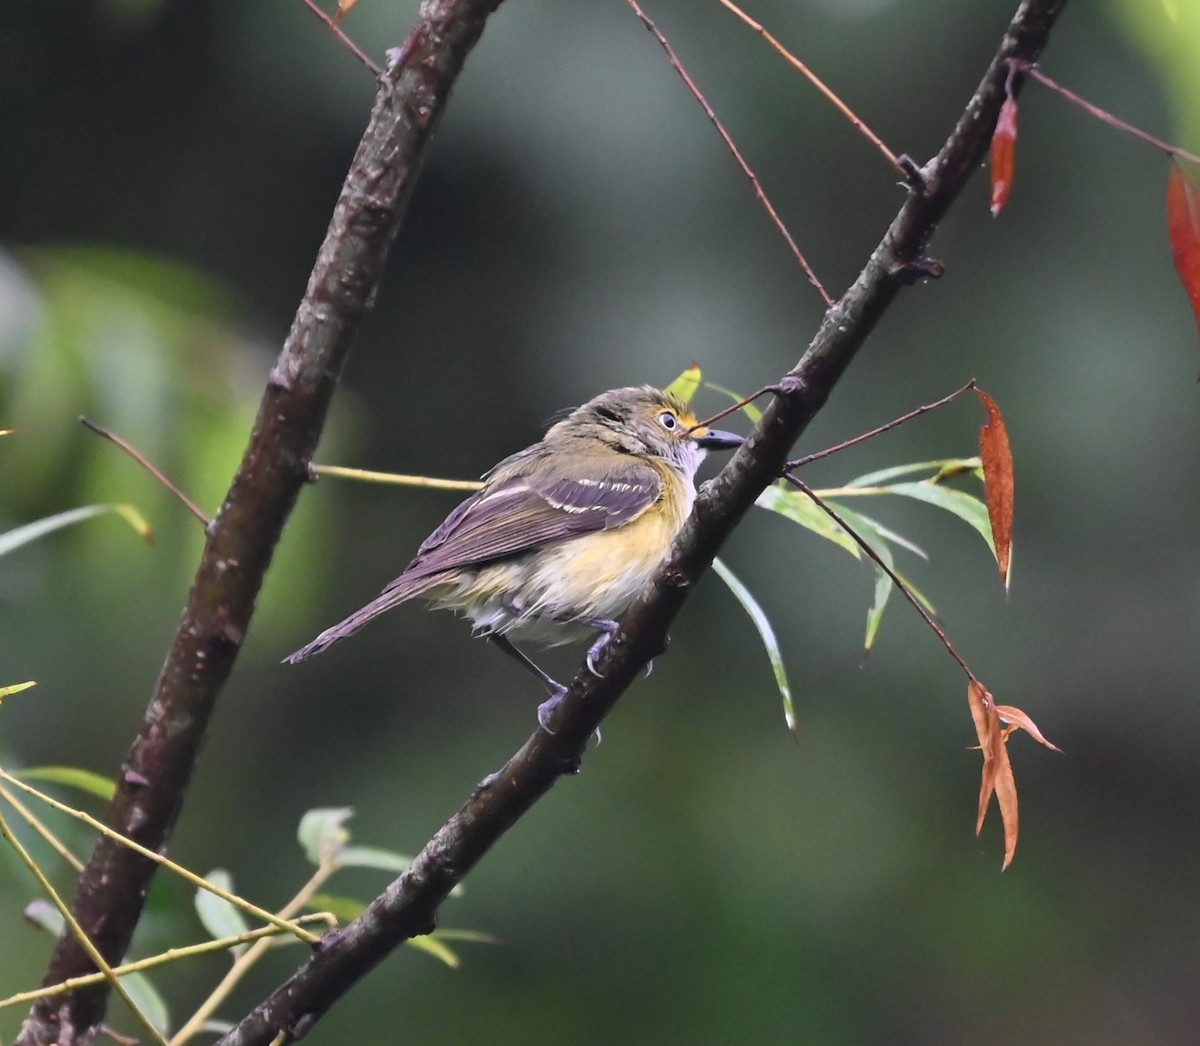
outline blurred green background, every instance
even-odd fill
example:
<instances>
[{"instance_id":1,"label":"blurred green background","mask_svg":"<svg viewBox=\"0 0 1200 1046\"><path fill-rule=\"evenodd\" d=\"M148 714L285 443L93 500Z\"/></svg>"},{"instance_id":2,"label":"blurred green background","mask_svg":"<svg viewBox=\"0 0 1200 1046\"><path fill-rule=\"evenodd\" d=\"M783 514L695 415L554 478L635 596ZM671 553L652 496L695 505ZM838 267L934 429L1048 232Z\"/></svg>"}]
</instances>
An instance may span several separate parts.
<instances>
[{"instance_id":1,"label":"blurred green background","mask_svg":"<svg viewBox=\"0 0 1200 1046\"><path fill-rule=\"evenodd\" d=\"M998 700L1024 707L1066 754L1013 740L1023 819L1016 864L1002 876L999 820L972 836L979 768L961 675L913 614L895 603L868 662L859 652L872 572L790 523L756 512L723 553L772 615L797 691L802 741L791 741L753 629L717 580L706 580L674 627L672 648L606 723L604 743L497 846L441 921L495 934L498 946L462 945L458 972L406 948L376 971L308 1037L312 1043L1180 1043L1200 1027L1200 772L1197 338L1165 241L1165 160L1033 85L1023 94L1015 192L1001 220L990 219L986 177L977 177L933 242L946 277L902 295L805 439L803 451L840 441L977 377L1005 409L1017 458L1017 543L1012 594L1006 601L982 543L959 522L921 505L869 508L932 550L931 564L902 561ZM297 2L111 1L14 5L0 31L0 426L20 430L0 443L0 530L82 503L131 500L152 520L159 540L148 550L113 516L0 559L0 684L40 680L0 714L0 757L7 768L62 762L114 775L143 711L201 548L200 528L135 466L75 423L84 412L133 440L208 508L219 505L372 100L372 80ZM537 437L549 415L614 385L668 381L694 359L719 383L747 391L776 378L800 355L820 318L819 304L694 102L625 4L509 0L492 20L450 103L376 305L357 341L320 460L467 479ZM171 855L199 871L223 865L258 903L279 906L308 875L294 827L310 806L353 805L356 840L413 852L532 729L540 692L454 618L408 607L309 665L281 667L280 658L370 597L400 569L455 496L324 482L306 492L280 549L236 674L225 692ZM837 294L854 276L904 197L891 170L796 74L716 4L658 2L649 8L734 135L820 275ZM1011 16L1014 0L764 0L749 10L821 74L892 147L924 161L944 140ZM1043 60L1048 73L1146 129L1200 149L1200 4L1111 0L1070 5ZM981 412L965 403L811 469L817 485L902 462L973 452ZM0 857L0 996L37 983L52 943L20 918L37 889L8 853ZM200 937L186 890L159 882L137 953ZM404 38L416 5L362 0L345 27L375 57ZM227 965L216 958L159 977L177 1015L186 1015ZM295 949L275 954L222 1011L234 1018L276 984L300 957ZM368 897L384 877L357 871L334 886ZM22 1008L0 1013L0 1041L13 1036ZM569 674L577 650L545 659Z\"/></svg>"}]
</instances>

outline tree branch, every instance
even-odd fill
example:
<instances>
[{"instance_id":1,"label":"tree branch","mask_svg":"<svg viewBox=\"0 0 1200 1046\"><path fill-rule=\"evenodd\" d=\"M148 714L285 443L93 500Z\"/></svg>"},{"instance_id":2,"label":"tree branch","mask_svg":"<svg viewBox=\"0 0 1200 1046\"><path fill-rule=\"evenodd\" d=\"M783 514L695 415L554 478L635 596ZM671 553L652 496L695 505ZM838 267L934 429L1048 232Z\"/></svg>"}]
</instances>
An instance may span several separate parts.
<instances>
[{"instance_id":1,"label":"tree branch","mask_svg":"<svg viewBox=\"0 0 1200 1046\"><path fill-rule=\"evenodd\" d=\"M482 856L562 775L576 770L591 734L648 660L665 649L667 628L721 545L764 488L778 477L791 449L898 292L930 271L923 252L938 223L985 155L1004 92L1008 58L1036 61L1066 0L1025 0L1017 11L981 83L944 147L922 171L925 191L910 195L853 286L826 314L821 327L796 367L781 381L776 397L743 447L697 499L695 509L671 553L599 658L600 678L581 668L557 711L552 734L538 730L500 771L487 778L423 849L410 868L387 887L355 922L324 938L314 956L222 1040L221 1046L259 1046L298 1039L362 976L405 939L431 931L441 902Z\"/></svg>"},{"instance_id":2,"label":"tree branch","mask_svg":"<svg viewBox=\"0 0 1200 1046\"><path fill-rule=\"evenodd\" d=\"M184 613L138 733L127 756L107 820L109 826L156 852L166 845L176 821L220 691L234 665L251 620L256 599L279 536L301 489L352 337L373 296L429 143L464 61L500 0L424 0L417 23L382 75L372 115L348 173L292 328L269 378L245 454L208 538ZM156 865L121 845L102 838L81 878L72 911L109 963L120 961L134 932ZM89 1042L105 1011L108 986L98 985L35 1004L21 1029L18 1046L56 1043L67 1046ZM54 983L91 972L94 966L73 937L68 933L58 940L44 983Z\"/></svg>"}]
</instances>

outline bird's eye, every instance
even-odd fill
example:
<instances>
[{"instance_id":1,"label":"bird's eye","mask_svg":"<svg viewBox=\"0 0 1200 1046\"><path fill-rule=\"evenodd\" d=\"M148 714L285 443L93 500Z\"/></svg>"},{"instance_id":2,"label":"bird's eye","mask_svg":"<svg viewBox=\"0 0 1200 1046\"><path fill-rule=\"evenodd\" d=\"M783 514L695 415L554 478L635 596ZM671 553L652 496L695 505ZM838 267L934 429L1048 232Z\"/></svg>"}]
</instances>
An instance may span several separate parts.
<instances>
[{"instance_id":1,"label":"bird's eye","mask_svg":"<svg viewBox=\"0 0 1200 1046\"><path fill-rule=\"evenodd\" d=\"M677 429L679 425L678 417L670 411L665 411L659 415L659 422L667 431L673 431Z\"/></svg>"}]
</instances>

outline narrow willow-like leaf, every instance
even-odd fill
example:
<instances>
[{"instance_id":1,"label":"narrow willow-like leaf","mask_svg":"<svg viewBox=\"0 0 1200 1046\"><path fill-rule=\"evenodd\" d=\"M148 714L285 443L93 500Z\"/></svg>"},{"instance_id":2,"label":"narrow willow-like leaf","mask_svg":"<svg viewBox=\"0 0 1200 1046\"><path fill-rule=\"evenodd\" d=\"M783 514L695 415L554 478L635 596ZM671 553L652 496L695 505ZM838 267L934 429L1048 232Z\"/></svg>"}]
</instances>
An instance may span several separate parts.
<instances>
[{"instance_id":1,"label":"narrow willow-like leaf","mask_svg":"<svg viewBox=\"0 0 1200 1046\"><path fill-rule=\"evenodd\" d=\"M829 502L831 506L842 518L871 548L884 564L894 570L894 560L889 545L872 520L853 511L840 504ZM887 603L895 586L889 574L876 564L872 564L876 575L872 604L868 609L864 642L864 654L873 648Z\"/></svg>"},{"instance_id":2,"label":"narrow willow-like leaf","mask_svg":"<svg viewBox=\"0 0 1200 1046\"><path fill-rule=\"evenodd\" d=\"M35 681L27 681L21 683L0 687L0 701L7 697L23 692L37 685Z\"/></svg>"},{"instance_id":3,"label":"narrow willow-like leaf","mask_svg":"<svg viewBox=\"0 0 1200 1046\"><path fill-rule=\"evenodd\" d=\"M778 513L838 545L856 558L861 558L862 553L859 547L847 533L805 495L799 491L789 490L775 483L763 491L756 501L756 506Z\"/></svg>"},{"instance_id":4,"label":"narrow willow-like leaf","mask_svg":"<svg viewBox=\"0 0 1200 1046\"><path fill-rule=\"evenodd\" d=\"M741 401L744 397L729 389L711 382L705 382L704 387L728 397L736 403ZM762 415L761 410L753 403L746 403L740 408L752 424L757 424Z\"/></svg>"},{"instance_id":5,"label":"narrow willow-like leaf","mask_svg":"<svg viewBox=\"0 0 1200 1046\"><path fill-rule=\"evenodd\" d=\"M982 480L981 461L977 456L970 458L948 458L891 467L866 474L850 481L845 485L849 487L867 487L880 486L902 476L926 472L934 473L932 479L936 481L947 475L968 472L976 473Z\"/></svg>"},{"instance_id":6,"label":"narrow willow-like leaf","mask_svg":"<svg viewBox=\"0 0 1200 1046\"><path fill-rule=\"evenodd\" d=\"M889 493L910 497L949 511L976 529L985 540L994 558L996 554L987 508L982 500L968 493L946 486L925 482L896 483L886 488Z\"/></svg>"},{"instance_id":7,"label":"narrow willow-like leaf","mask_svg":"<svg viewBox=\"0 0 1200 1046\"><path fill-rule=\"evenodd\" d=\"M746 612L757 630L766 650L783 704L785 720L788 730L794 734L798 731L793 700L782 656L776 635L767 615L746 587L720 559L714 559L712 565L714 572L722 579Z\"/></svg>"},{"instance_id":8,"label":"narrow willow-like leaf","mask_svg":"<svg viewBox=\"0 0 1200 1046\"><path fill-rule=\"evenodd\" d=\"M669 394L673 395L685 403L690 403L701 383L702 377L702 370L698 364L693 363L666 387L665 391Z\"/></svg>"},{"instance_id":9,"label":"narrow willow-like leaf","mask_svg":"<svg viewBox=\"0 0 1200 1046\"><path fill-rule=\"evenodd\" d=\"M443 941L431 936L427 935L409 938L404 944L437 958L450 968L455 969L461 967L461 961L456 953Z\"/></svg>"},{"instance_id":10,"label":"narrow willow-like leaf","mask_svg":"<svg viewBox=\"0 0 1200 1046\"><path fill-rule=\"evenodd\" d=\"M32 780L58 784L74 788L106 801L112 801L116 791L116 784L112 779L92 771L75 767L61 766L46 766L22 770L15 775L26 782Z\"/></svg>"},{"instance_id":11,"label":"narrow willow-like leaf","mask_svg":"<svg viewBox=\"0 0 1200 1046\"><path fill-rule=\"evenodd\" d=\"M152 530L141 515L132 505L101 504L76 508L23 525L0 535L0 556L5 555L50 533L104 514L115 513L125 519L142 538L148 542L152 540Z\"/></svg>"}]
</instances>

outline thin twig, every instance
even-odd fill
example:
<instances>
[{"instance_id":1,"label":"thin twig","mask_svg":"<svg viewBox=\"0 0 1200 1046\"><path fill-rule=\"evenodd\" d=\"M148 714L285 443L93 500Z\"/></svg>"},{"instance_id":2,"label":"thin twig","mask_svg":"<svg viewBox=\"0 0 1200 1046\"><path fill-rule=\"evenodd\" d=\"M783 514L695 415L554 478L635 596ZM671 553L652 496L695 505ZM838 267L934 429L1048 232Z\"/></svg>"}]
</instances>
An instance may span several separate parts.
<instances>
[{"instance_id":1,"label":"thin twig","mask_svg":"<svg viewBox=\"0 0 1200 1046\"><path fill-rule=\"evenodd\" d=\"M792 471L810 463L869 440L929 412L946 405L977 386L973 379L962 387L950 394L934 402L923 405L887 423L851 439L786 463L785 470Z\"/></svg>"},{"instance_id":2,"label":"thin twig","mask_svg":"<svg viewBox=\"0 0 1200 1046\"><path fill-rule=\"evenodd\" d=\"M810 283L820 294L827 309L835 302L821 283L767 196L757 176L744 158L731 137L705 97L683 66L671 45L656 25L645 13L636 0L625 0L645 27L654 37L666 54L669 62L703 110L739 166L752 185L755 195L786 242Z\"/></svg>"},{"instance_id":3,"label":"thin twig","mask_svg":"<svg viewBox=\"0 0 1200 1046\"><path fill-rule=\"evenodd\" d=\"M193 885L217 896L250 915L272 925L310 945L316 944L319 938L293 923L279 917L214 884L175 862L142 846L133 840L113 830L92 816L59 801L0 769L1 779L40 799L52 808L71 816L118 843L166 868Z\"/></svg>"},{"instance_id":4,"label":"thin twig","mask_svg":"<svg viewBox=\"0 0 1200 1046\"><path fill-rule=\"evenodd\" d=\"M154 477L160 484L172 494L206 527L210 524L211 520L192 500L159 469L130 444L111 430L81 415L79 421L89 430L114 444Z\"/></svg>"},{"instance_id":5,"label":"thin twig","mask_svg":"<svg viewBox=\"0 0 1200 1046\"><path fill-rule=\"evenodd\" d=\"M732 405L720 411L689 429L690 432L700 428L706 428L745 407L760 397L768 393L777 391L778 386L765 386L750 395L740 399Z\"/></svg>"},{"instance_id":6,"label":"thin twig","mask_svg":"<svg viewBox=\"0 0 1200 1046\"><path fill-rule=\"evenodd\" d=\"M304 4L313 15L318 18L363 65L370 70L375 77L379 77L382 72L381 68L362 51L349 37L335 20L328 15L312 0L303 0Z\"/></svg>"},{"instance_id":7,"label":"thin twig","mask_svg":"<svg viewBox=\"0 0 1200 1046\"><path fill-rule=\"evenodd\" d=\"M460 491L475 491L482 487L482 481L440 479L431 477L366 470L339 466L313 465L310 469L314 475L357 480L363 482Z\"/></svg>"},{"instance_id":8,"label":"thin twig","mask_svg":"<svg viewBox=\"0 0 1200 1046\"><path fill-rule=\"evenodd\" d=\"M752 18L730 0L717 0L720 4L730 11L757 33L782 57L811 82L859 132L878 150L907 182L911 176L911 171L885 143L803 62L790 53L763 25Z\"/></svg>"},{"instance_id":9,"label":"thin twig","mask_svg":"<svg viewBox=\"0 0 1200 1046\"><path fill-rule=\"evenodd\" d=\"M915 597L907 585L895 572L853 528L841 518L839 514L803 481L789 473L785 473L782 478L802 492L848 534L863 551L892 581L929 627L937 636L950 655L971 681L977 679L966 662L954 647L943 629Z\"/></svg>"},{"instance_id":10,"label":"thin twig","mask_svg":"<svg viewBox=\"0 0 1200 1046\"><path fill-rule=\"evenodd\" d=\"M1174 158L1181 158L1200 165L1200 156L1160 139L1100 108L1054 80L1042 72L1035 63L1017 59L1009 59L1010 68L1026 74L1044 86L1058 93L1095 118L1121 131L1131 135L1153 146Z\"/></svg>"},{"instance_id":11,"label":"thin twig","mask_svg":"<svg viewBox=\"0 0 1200 1046\"><path fill-rule=\"evenodd\" d=\"M70 931L112 989L126 1004L139 1024L143 1027L152 1040L163 1046L167 1046L166 1041L159 1031L140 1009L121 984L110 966L74 916L68 906L33 858L12 832L5 818L0 813L0 835L14 850L38 882L41 888L61 915Z\"/></svg>"},{"instance_id":12,"label":"thin twig","mask_svg":"<svg viewBox=\"0 0 1200 1046\"><path fill-rule=\"evenodd\" d=\"M238 957L222 979L184 1024L170 1040L168 1046L181 1046L202 1031L204 1025L241 981L273 944L272 939L264 937ZM291 900L277 913L280 918L291 920L309 901L325 882L337 870L337 866L331 859L322 862L314 873Z\"/></svg>"},{"instance_id":13,"label":"thin twig","mask_svg":"<svg viewBox=\"0 0 1200 1046\"><path fill-rule=\"evenodd\" d=\"M152 969L199 955L228 950L242 944L251 944L264 938L273 939L284 935L285 931L275 926L265 926L237 934L176 948L172 948L147 958L133 961L111 968L113 974L119 977ZM0 1000L0 1009L49 997L102 982L106 978L102 972L75 977L52 985L18 993ZM330 913L322 912L300 916L295 920L298 925L320 922L336 926L336 920L331 921Z\"/></svg>"},{"instance_id":14,"label":"thin twig","mask_svg":"<svg viewBox=\"0 0 1200 1046\"><path fill-rule=\"evenodd\" d=\"M78 874L83 871L83 862L71 852L69 848L51 831L47 825L30 810L8 789L0 785L0 798L7 802L54 851Z\"/></svg>"}]
</instances>

